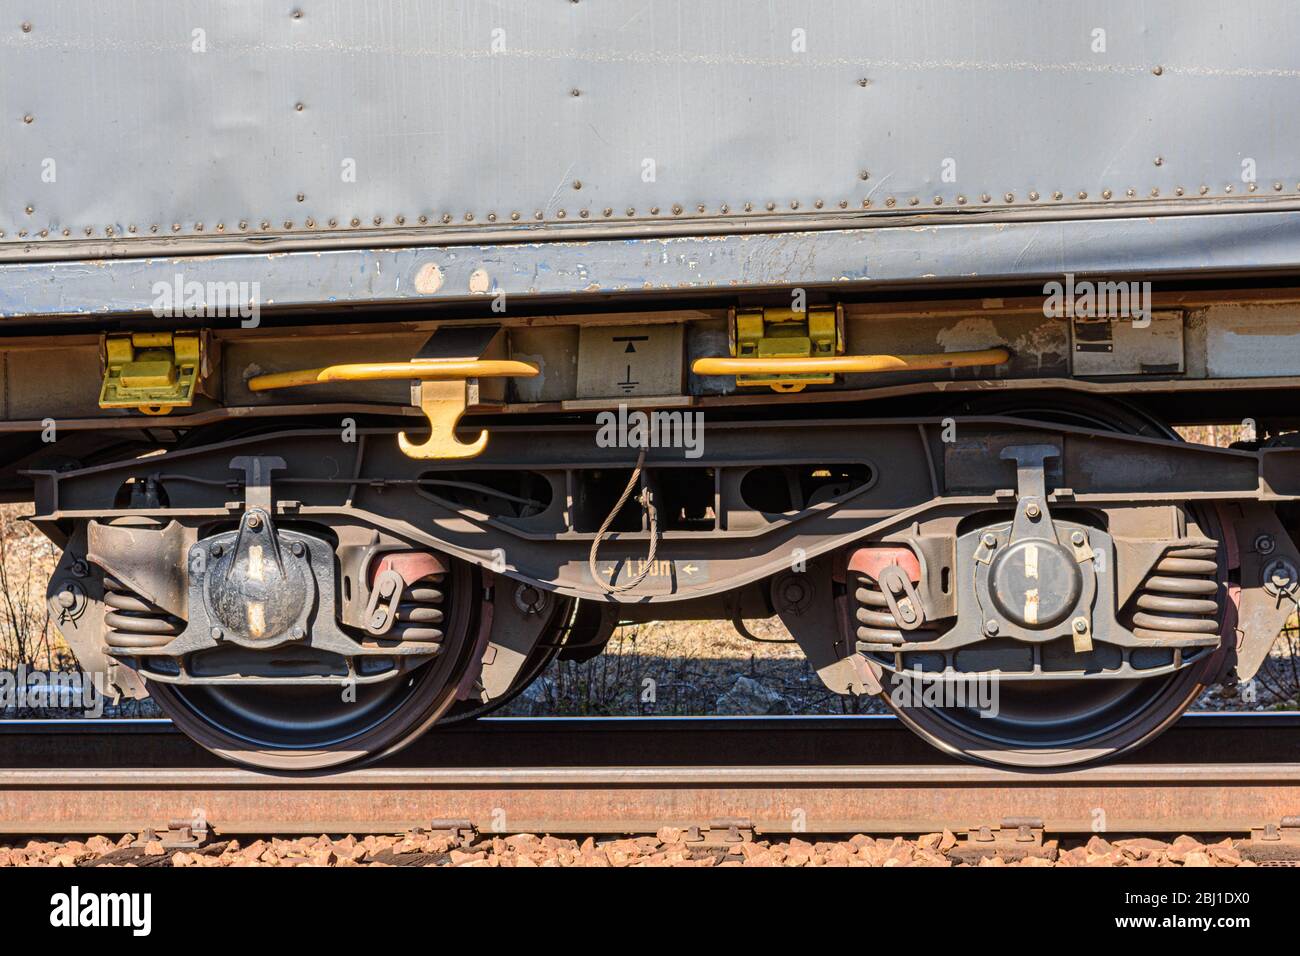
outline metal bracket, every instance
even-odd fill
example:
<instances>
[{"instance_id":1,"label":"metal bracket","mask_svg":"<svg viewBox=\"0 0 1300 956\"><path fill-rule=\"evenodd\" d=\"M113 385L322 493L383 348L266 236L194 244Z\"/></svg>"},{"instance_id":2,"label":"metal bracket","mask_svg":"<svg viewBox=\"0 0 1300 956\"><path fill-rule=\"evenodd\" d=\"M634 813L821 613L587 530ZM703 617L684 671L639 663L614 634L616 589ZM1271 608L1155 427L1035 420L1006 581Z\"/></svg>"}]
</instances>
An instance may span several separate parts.
<instances>
[{"instance_id":1,"label":"metal bracket","mask_svg":"<svg viewBox=\"0 0 1300 956\"><path fill-rule=\"evenodd\" d=\"M191 407L202 369L203 339L199 332L108 333L102 342L105 372L98 403L100 408L133 408L150 415L165 415L177 407Z\"/></svg>"},{"instance_id":2,"label":"metal bracket","mask_svg":"<svg viewBox=\"0 0 1300 956\"><path fill-rule=\"evenodd\" d=\"M777 308L733 309L731 313L731 334L732 356L741 359L767 359L824 358L843 353L844 346L842 305L837 304L832 307L814 307L801 311ZM738 386L768 386L779 392L798 392L810 384L832 384L835 378L835 372L791 373L760 373L738 374L736 378Z\"/></svg>"},{"instance_id":3,"label":"metal bracket","mask_svg":"<svg viewBox=\"0 0 1300 956\"><path fill-rule=\"evenodd\" d=\"M980 858L996 856L1011 861L1032 857L1052 859L1056 856L1056 846L1044 844L1044 822L1038 818L1005 818L998 827L982 826L969 829L964 835L965 840L948 852L950 856L962 862L977 862Z\"/></svg>"},{"instance_id":4,"label":"metal bracket","mask_svg":"<svg viewBox=\"0 0 1300 956\"><path fill-rule=\"evenodd\" d=\"M715 820L704 826L693 825L685 829L681 840L695 848L729 848L740 844L752 842L754 834L752 821L746 819Z\"/></svg>"}]
</instances>

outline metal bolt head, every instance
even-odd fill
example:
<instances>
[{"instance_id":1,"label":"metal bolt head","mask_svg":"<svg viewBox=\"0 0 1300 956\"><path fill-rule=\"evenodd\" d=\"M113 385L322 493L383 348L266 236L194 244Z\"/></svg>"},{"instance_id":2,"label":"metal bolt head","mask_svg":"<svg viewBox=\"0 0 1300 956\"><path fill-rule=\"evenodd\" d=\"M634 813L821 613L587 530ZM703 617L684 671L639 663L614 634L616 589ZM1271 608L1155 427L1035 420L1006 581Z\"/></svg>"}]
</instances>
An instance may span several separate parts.
<instances>
[{"instance_id":1,"label":"metal bolt head","mask_svg":"<svg viewBox=\"0 0 1300 956\"><path fill-rule=\"evenodd\" d=\"M209 550L212 557L217 558L221 557L224 552L223 546L219 543L214 543Z\"/></svg>"},{"instance_id":2,"label":"metal bolt head","mask_svg":"<svg viewBox=\"0 0 1300 956\"><path fill-rule=\"evenodd\" d=\"M1036 519L1040 517L1041 513L1040 507L1036 501L1030 500L1025 507L1025 512L1028 517L1032 519Z\"/></svg>"},{"instance_id":3,"label":"metal bolt head","mask_svg":"<svg viewBox=\"0 0 1300 956\"><path fill-rule=\"evenodd\" d=\"M1073 628L1076 633L1085 633L1088 628L1087 620L1081 617L1075 619L1073 623Z\"/></svg>"},{"instance_id":4,"label":"metal bolt head","mask_svg":"<svg viewBox=\"0 0 1300 956\"><path fill-rule=\"evenodd\" d=\"M262 519L260 515L256 513L251 513L247 520L247 524L250 529L257 530L262 526Z\"/></svg>"},{"instance_id":5,"label":"metal bolt head","mask_svg":"<svg viewBox=\"0 0 1300 956\"><path fill-rule=\"evenodd\" d=\"M291 636L296 639L302 639L305 635L305 629L300 625L294 625L291 630Z\"/></svg>"},{"instance_id":6,"label":"metal bolt head","mask_svg":"<svg viewBox=\"0 0 1300 956\"><path fill-rule=\"evenodd\" d=\"M290 546L291 552L295 557L302 557L305 552L305 545L300 541L293 541Z\"/></svg>"},{"instance_id":7,"label":"metal bolt head","mask_svg":"<svg viewBox=\"0 0 1300 956\"><path fill-rule=\"evenodd\" d=\"M990 548L995 547L997 543L996 535L991 532L986 532L982 538L983 545Z\"/></svg>"},{"instance_id":8,"label":"metal bolt head","mask_svg":"<svg viewBox=\"0 0 1300 956\"><path fill-rule=\"evenodd\" d=\"M58 595L58 601L61 606L66 609L71 609L76 602L76 595L68 586L64 586Z\"/></svg>"},{"instance_id":9,"label":"metal bolt head","mask_svg":"<svg viewBox=\"0 0 1300 956\"><path fill-rule=\"evenodd\" d=\"M219 640L223 637L224 631L219 627L213 626L210 630L211 637L215 640Z\"/></svg>"},{"instance_id":10,"label":"metal bolt head","mask_svg":"<svg viewBox=\"0 0 1300 956\"><path fill-rule=\"evenodd\" d=\"M1271 535L1265 534L1261 534L1254 540L1254 546L1257 553L1264 554L1271 554L1275 548L1275 540Z\"/></svg>"},{"instance_id":11,"label":"metal bolt head","mask_svg":"<svg viewBox=\"0 0 1300 956\"><path fill-rule=\"evenodd\" d=\"M87 564L81 558L73 561L70 569L72 574L76 577L83 578L87 576L89 572Z\"/></svg>"},{"instance_id":12,"label":"metal bolt head","mask_svg":"<svg viewBox=\"0 0 1300 956\"><path fill-rule=\"evenodd\" d=\"M1071 540L1074 545L1081 546L1085 543L1086 538L1082 531L1076 530L1071 534Z\"/></svg>"},{"instance_id":13,"label":"metal bolt head","mask_svg":"<svg viewBox=\"0 0 1300 956\"><path fill-rule=\"evenodd\" d=\"M1000 629L998 622L991 619L984 624L984 633L989 636L994 636L998 634Z\"/></svg>"}]
</instances>

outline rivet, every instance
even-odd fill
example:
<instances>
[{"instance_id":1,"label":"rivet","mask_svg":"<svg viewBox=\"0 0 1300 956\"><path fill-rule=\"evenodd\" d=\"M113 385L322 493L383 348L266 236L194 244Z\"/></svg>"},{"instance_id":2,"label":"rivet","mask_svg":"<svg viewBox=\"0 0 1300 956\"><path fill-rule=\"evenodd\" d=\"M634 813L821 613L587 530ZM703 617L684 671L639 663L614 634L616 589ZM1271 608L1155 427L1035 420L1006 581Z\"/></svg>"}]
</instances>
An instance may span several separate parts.
<instances>
[{"instance_id":1,"label":"rivet","mask_svg":"<svg viewBox=\"0 0 1300 956\"><path fill-rule=\"evenodd\" d=\"M93 227L85 227L84 231L85 235L89 236L93 234Z\"/></svg>"},{"instance_id":2,"label":"rivet","mask_svg":"<svg viewBox=\"0 0 1300 956\"><path fill-rule=\"evenodd\" d=\"M305 222L305 226L310 229L315 227L315 223L314 219L309 217ZM218 227L219 230L223 228L220 224Z\"/></svg>"},{"instance_id":3,"label":"rivet","mask_svg":"<svg viewBox=\"0 0 1300 956\"><path fill-rule=\"evenodd\" d=\"M21 239L22 238L27 236L27 230L23 229L25 230L19 230L18 235Z\"/></svg>"},{"instance_id":4,"label":"rivet","mask_svg":"<svg viewBox=\"0 0 1300 956\"><path fill-rule=\"evenodd\" d=\"M915 206L919 204L919 199L914 196L909 198L909 205Z\"/></svg>"},{"instance_id":5,"label":"rivet","mask_svg":"<svg viewBox=\"0 0 1300 956\"><path fill-rule=\"evenodd\" d=\"M1162 166L1164 161L1162 156L1156 156L1153 161L1154 165L1158 166Z\"/></svg>"},{"instance_id":6,"label":"rivet","mask_svg":"<svg viewBox=\"0 0 1300 956\"><path fill-rule=\"evenodd\" d=\"M582 189L583 183L579 180L574 180L572 184L572 188L576 190Z\"/></svg>"},{"instance_id":7,"label":"rivet","mask_svg":"<svg viewBox=\"0 0 1300 956\"><path fill-rule=\"evenodd\" d=\"M869 79L864 77L865 78L859 78L857 82L860 87L867 87L871 81Z\"/></svg>"},{"instance_id":8,"label":"rivet","mask_svg":"<svg viewBox=\"0 0 1300 956\"><path fill-rule=\"evenodd\" d=\"M956 198L956 202L960 205L966 204L967 198L963 195L958 195Z\"/></svg>"},{"instance_id":9,"label":"rivet","mask_svg":"<svg viewBox=\"0 0 1300 956\"><path fill-rule=\"evenodd\" d=\"M534 219L539 221L544 219L544 214L542 210L537 210L534 214Z\"/></svg>"},{"instance_id":10,"label":"rivet","mask_svg":"<svg viewBox=\"0 0 1300 956\"><path fill-rule=\"evenodd\" d=\"M1085 200L1088 198L1088 194L1084 191L1080 191L1077 195L1078 200Z\"/></svg>"},{"instance_id":11,"label":"rivet","mask_svg":"<svg viewBox=\"0 0 1300 956\"><path fill-rule=\"evenodd\" d=\"M1104 189L1102 193L1102 199L1108 200L1112 198L1112 191L1109 189Z\"/></svg>"},{"instance_id":12,"label":"rivet","mask_svg":"<svg viewBox=\"0 0 1300 956\"><path fill-rule=\"evenodd\" d=\"M1152 68L1152 73L1157 76L1163 75L1163 68L1161 65L1157 65Z\"/></svg>"},{"instance_id":13,"label":"rivet","mask_svg":"<svg viewBox=\"0 0 1300 956\"><path fill-rule=\"evenodd\" d=\"M848 200L841 200L838 204L841 209L846 209L848 205Z\"/></svg>"},{"instance_id":14,"label":"rivet","mask_svg":"<svg viewBox=\"0 0 1300 956\"><path fill-rule=\"evenodd\" d=\"M110 236L114 235L114 230L112 226L105 227L105 235Z\"/></svg>"},{"instance_id":15,"label":"rivet","mask_svg":"<svg viewBox=\"0 0 1300 956\"><path fill-rule=\"evenodd\" d=\"M1039 193L1036 191L1029 191L1028 198L1032 201L1037 201L1039 198Z\"/></svg>"},{"instance_id":16,"label":"rivet","mask_svg":"<svg viewBox=\"0 0 1300 956\"><path fill-rule=\"evenodd\" d=\"M570 90L570 95L573 97L578 97L581 95L581 91L575 87Z\"/></svg>"},{"instance_id":17,"label":"rivet","mask_svg":"<svg viewBox=\"0 0 1300 956\"><path fill-rule=\"evenodd\" d=\"M935 196L933 200L934 205L938 206L943 204L943 198L940 196Z\"/></svg>"},{"instance_id":18,"label":"rivet","mask_svg":"<svg viewBox=\"0 0 1300 956\"><path fill-rule=\"evenodd\" d=\"M822 200L818 199L814 203L815 208L819 209L823 208L824 204Z\"/></svg>"},{"instance_id":19,"label":"rivet","mask_svg":"<svg viewBox=\"0 0 1300 956\"><path fill-rule=\"evenodd\" d=\"M375 216L371 219L374 226L380 226L383 220L381 216Z\"/></svg>"},{"instance_id":20,"label":"rivet","mask_svg":"<svg viewBox=\"0 0 1300 956\"><path fill-rule=\"evenodd\" d=\"M1227 184L1224 191L1227 193L1231 193L1233 190L1232 184Z\"/></svg>"},{"instance_id":21,"label":"rivet","mask_svg":"<svg viewBox=\"0 0 1300 956\"><path fill-rule=\"evenodd\" d=\"M706 205L702 203L697 205L697 212L703 215L706 211Z\"/></svg>"},{"instance_id":22,"label":"rivet","mask_svg":"<svg viewBox=\"0 0 1300 956\"><path fill-rule=\"evenodd\" d=\"M1201 195L1206 195L1209 191L1209 187L1206 185L1201 185L1198 190Z\"/></svg>"},{"instance_id":23,"label":"rivet","mask_svg":"<svg viewBox=\"0 0 1300 956\"><path fill-rule=\"evenodd\" d=\"M201 232L203 231L204 227L203 223L197 222L194 227L196 231Z\"/></svg>"},{"instance_id":24,"label":"rivet","mask_svg":"<svg viewBox=\"0 0 1300 956\"><path fill-rule=\"evenodd\" d=\"M991 196L987 193L983 193L980 198L982 202L987 203L991 201Z\"/></svg>"},{"instance_id":25,"label":"rivet","mask_svg":"<svg viewBox=\"0 0 1300 956\"><path fill-rule=\"evenodd\" d=\"M247 229L248 224L246 220L240 220L238 224L238 228L242 231Z\"/></svg>"},{"instance_id":26,"label":"rivet","mask_svg":"<svg viewBox=\"0 0 1300 956\"><path fill-rule=\"evenodd\" d=\"M1063 193L1058 190L1053 192L1053 200L1060 201L1063 197Z\"/></svg>"},{"instance_id":27,"label":"rivet","mask_svg":"<svg viewBox=\"0 0 1300 956\"><path fill-rule=\"evenodd\" d=\"M448 213L441 216L441 222L448 225L452 220L452 216Z\"/></svg>"},{"instance_id":28,"label":"rivet","mask_svg":"<svg viewBox=\"0 0 1300 956\"><path fill-rule=\"evenodd\" d=\"M588 210L584 208L579 211L580 218L588 218L589 214Z\"/></svg>"},{"instance_id":29,"label":"rivet","mask_svg":"<svg viewBox=\"0 0 1300 956\"><path fill-rule=\"evenodd\" d=\"M683 207L675 203L672 207L672 211L674 215L679 215L683 212Z\"/></svg>"},{"instance_id":30,"label":"rivet","mask_svg":"<svg viewBox=\"0 0 1300 956\"><path fill-rule=\"evenodd\" d=\"M62 230L62 235L66 237L70 236L70 231L69 227ZM3 231L0 231L0 236L3 236Z\"/></svg>"},{"instance_id":31,"label":"rivet","mask_svg":"<svg viewBox=\"0 0 1300 956\"><path fill-rule=\"evenodd\" d=\"M1159 196L1159 187L1153 187L1150 192L1150 197L1155 198Z\"/></svg>"},{"instance_id":32,"label":"rivet","mask_svg":"<svg viewBox=\"0 0 1300 956\"><path fill-rule=\"evenodd\" d=\"M1014 193L1009 192L1004 195L1004 201L1008 203L1014 202Z\"/></svg>"},{"instance_id":33,"label":"rivet","mask_svg":"<svg viewBox=\"0 0 1300 956\"><path fill-rule=\"evenodd\" d=\"M464 219L466 222L470 222L474 221L474 215L471 211L464 214Z\"/></svg>"},{"instance_id":34,"label":"rivet","mask_svg":"<svg viewBox=\"0 0 1300 956\"><path fill-rule=\"evenodd\" d=\"M295 104L295 110L300 112L304 110L304 105L301 101Z\"/></svg>"},{"instance_id":35,"label":"rivet","mask_svg":"<svg viewBox=\"0 0 1300 956\"><path fill-rule=\"evenodd\" d=\"M869 179L870 177L869 171L864 169L860 171L859 175L859 179L865 181Z\"/></svg>"},{"instance_id":36,"label":"rivet","mask_svg":"<svg viewBox=\"0 0 1300 956\"><path fill-rule=\"evenodd\" d=\"M864 198L862 201L862 208L870 208L872 204L872 200L869 198Z\"/></svg>"},{"instance_id":37,"label":"rivet","mask_svg":"<svg viewBox=\"0 0 1300 956\"><path fill-rule=\"evenodd\" d=\"M773 211L775 208L775 202L768 202L765 207L769 211Z\"/></svg>"},{"instance_id":38,"label":"rivet","mask_svg":"<svg viewBox=\"0 0 1300 956\"><path fill-rule=\"evenodd\" d=\"M398 225L404 225L405 221L405 217L403 215L399 215L395 217L395 223ZM495 220L495 213L488 218Z\"/></svg>"},{"instance_id":39,"label":"rivet","mask_svg":"<svg viewBox=\"0 0 1300 956\"><path fill-rule=\"evenodd\" d=\"M296 200L300 203L305 201L305 194L301 192L296 195Z\"/></svg>"},{"instance_id":40,"label":"rivet","mask_svg":"<svg viewBox=\"0 0 1300 956\"><path fill-rule=\"evenodd\" d=\"M30 22L23 22L20 27L21 31L24 33L30 33L32 30L32 26Z\"/></svg>"},{"instance_id":41,"label":"rivet","mask_svg":"<svg viewBox=\"0 0 1300 956\"><path fill-rule=\"evenodd\" d=\"M34 207L30 205L25 207L25 211L27 215L32 215L34 212Z\"/></svg>"},{"instance_id":42,"label":"rivet","mask_svg":"<svg viewBox=\"0 0 1300 956\"><path fill-rule=\"evenodd\" d=\"M725 214L729 213L730 209L729 205L724 203L719 208L720 213Z\"/></svg>"},{"instance_id":43,"label":"rivet","mask_svg":"<svg viewBox=\"0 0 1300 956\"><path fill-rule=\"evenodd\" d=\"M659 206L652 206L649 211L651 215L658 215L659 211Z\"/></svg>"},{"instance_id":44,"label":"rivet","mask_svg":"<svg viewBox=\"0 0 1300 956\"><path fill-rule=\"evenodd\" d=\"M1272 184L1275 191L1279 191L1282 189L1282 185L1279 181Z\"/></svg>"},{"instance_id":45,"label":"rivet","mask_svg":"<svg viewBox=\"0 0 1300 956\"><path fill-rule=\"evenodd\" d=\"M22 121L26 124L30 124L34 122L34 116L31 114L25 114Z\"/></svg>"},{"instance_id":46,"label":"rivet","mask_svg":"<svg viewBox=\"0 0 1300 956\"><path fill-rule=\"evenodd\" d=\"M790 208L793 210L797 210L801 204L797 200L790 202Z\"/></svg>"},{"instance_id":47,"label":"rivet","mask_svg":"<svg viewBox=\"0 0 1300 956\"><path fill-rule=\"evenodd\" d=\"M1184 189L1180 186L1175 186L1175 193L1178 197L1184 195Z\"/></svg>"},{"instance_id":48,"label":"rivet","mask_svg":"<svg viewBox=\"0 0 1300 956\"><path fill-rule=\"evenodd\" d=\"M629 207L626 211L626 215L630 217L635 214L635 210L633 207Z\"/></svg>"},{"instance_id":49,"label":"rivet","mask_svg":"<svg viewBox=\"0 0 1300 956\"><path fill-rule=\"evenodd\" d=\"M1248 191L1253 192L1257 190L1257 183L1251 182L1248 186Z\"/></svg>"},{"instance_id":50,"label":"rivet","mask_svg":"<svg viewBox=\"0 0 1300 956\"><path fill-rule=\"evenodd\" d=\"M746 202L743 207L746 212L749 212L753 210L753 204L750 202Z\"/></svg>"},{"instance_id":51,"label":"rivet","mask_svg":"<svg viewBox=\"0 0 1300 956\"><path fill-rule=\"evenodd\" d=\"M328 222L328 225L332 228L337 226L337 217L331 217Z\"/></svg>"},{"instance_id":52,"label":"rivet","mask_svg":"<svg viewBox=\"0 0 1300 956\"><path fill-rule=\"evenodd\" d=\"M602 210L602 214L607 217L611 216L613 211L611 207L606 207ZM514 214L513 218L517 218L517 214Z\"/></svg>"},{"instance_id":53,"label":"rivet","mask_svg":"<svg viewBox=\"0 0 1300 956\"><path fill-rule=\"evenodd\" d=\"M886 198L885 205L888 207L893 207L896 201L894 197L891 196Z\"/></svg>"},{"instance_id":54,"label":"rivet","mask_svg":"<svg viewBox=\"0 0 1300 956\"><path fill-rule=\"evenodd\" d=\"M1126 189L1126 196L1130 198L1134 197L1136 194L1135 188L1129 187L1131 188Z\"/></svg>"},{"instance_id":55,"label":"rivet","mask_svg":"<svg viewBox=\"0 0 1300 956\"><path fill-rule=\"evenodd\" d=\"M566 210L560 208L556 214L558 219L564 219L567 215Z\"/></svg>"},{"instance_id":56,"label":"rivet","mask_svg":"<svg viewBox=\"0 0 1300 956\"><path fill-rule=\"evenodd\" d=\"M495 212L490 212L487 217L488 221L493 222L497 221L497 216ZM398 221L399 225L403 220L402 217L398 217Z\"/></svg>"},{"instance_id":57,"label":"rivet","mask_svg":"<svg viewBox=\"0 0 1300 956\"><path fill-rule=\"evenodd\" d=\"M42 239L48 237L48 229L42 229L39 234Z\"/></svg>"},{"instance_id":58,"label":"rivet","mask_svg":"<svg viewBox=\"0 0 1300 956\"><path fill-rule=\"evenodd\" d=\"M427 224L428 220L428 215L420 215L418 218L419 223L423 224Z\"/></svg>"},{"instance_id":59,"label":"rivet","mask_svg":"<svg viewBox=\"0 0 1300 956\"><path fill-rule=\"evenodd\" d=\"M294 9L291 14L293 19L301 19L304 13L299 9Z\"/></svg>"},{"instance_id":60,"label":"rivet","mask_svg":"<svg viewBox=\"0 0 1300 956\"><path fill-rule=\"evenodd\" d=\"M179 232L181 228L181 223L172 223L172 232Z\"/></svg>"}]
</instances>

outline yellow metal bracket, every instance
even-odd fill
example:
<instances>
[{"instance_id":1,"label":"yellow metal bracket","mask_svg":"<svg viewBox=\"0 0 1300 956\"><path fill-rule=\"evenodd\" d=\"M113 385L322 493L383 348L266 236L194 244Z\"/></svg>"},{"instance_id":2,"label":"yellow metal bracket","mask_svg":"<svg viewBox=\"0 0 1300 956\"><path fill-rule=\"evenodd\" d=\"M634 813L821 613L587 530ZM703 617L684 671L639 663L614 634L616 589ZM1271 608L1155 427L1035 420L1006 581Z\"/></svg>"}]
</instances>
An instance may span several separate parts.
<instances>
[{"instance_id":1,"label":"yellow metal bracket","mask_svg":"<svg viewBox=\"0 0 1300 956\"><path fill-rule=\"evenodd\" d=\"M330 382L356 382L405 379L419 381L413 391L413 403L423 411L430 428L430 437L422 443L412 442L404 431L398 435L399 448L409 457L424 460L449 460L476 457L486 446L489 434L484 430L471 442L461 442L455 435L456 426L468 406L469 379L498 377L534 377L540 369L532 363L510 360L458 359L417 359L407 362L347 364L255 376L248 381L249 390L256 392Z\"/></svg>"},{"instance_id":2,"label":"yellow metal bracket","mask_svg":"<svg viewBox=\"0 0 1300 956\"><path fill-rule=\"evenodd\" d=\"M696 375L734 375L738 386L769 387L778 392L797 392L812 384L833 384L837 374L929 370L1000 365L1009 361L1011 352L1003 347L942 353L845 355L842 307L815 307L802 312L786 309L747 309L731 312L731 357L700 357L691 364Z\"/></svg>"},{"instance_id":3,"label":"yellow metal bracket","mask_svg":"<svg viewBox=\"0 0 1300 956\"><path fill-rule=\"evenodd\" d=\"M102 408L134 408L149 415L165 415L175 407L191 407L202 366L203 339L199 332L148 332L144 333L113 333L105 336L103 346L105 373L98 404Z\"/></svg>"},{"instance_id":4,"label":"yellow metal bracket","mask_svg":"<svg viewBox=\"0 0 1300 956\"><path fill-rule=\"evenodd\" d=\"M768 386L778 392L797 392L812 384L832 384L835 374L816 368L800 370L774 370L784 367L771 364L775 360L830 358L844 352L842 307L838 305L830 307L811 307L805 310L762 308L733 310L731 317L731 344L733 357L744 361L762 360L768 363L763 366L748 364L736 373L738 386Z\"/></svg>"}]
</instances>

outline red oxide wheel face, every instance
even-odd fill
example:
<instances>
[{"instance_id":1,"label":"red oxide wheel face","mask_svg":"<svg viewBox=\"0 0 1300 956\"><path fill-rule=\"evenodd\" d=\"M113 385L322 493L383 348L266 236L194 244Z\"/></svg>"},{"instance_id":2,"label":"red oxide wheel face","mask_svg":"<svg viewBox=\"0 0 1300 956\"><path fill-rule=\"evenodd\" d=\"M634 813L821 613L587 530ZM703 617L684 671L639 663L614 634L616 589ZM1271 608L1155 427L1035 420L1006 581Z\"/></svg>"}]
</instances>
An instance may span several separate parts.
<instances>
[{"instance_id":1,"label":"red oxide wheel face","mask_svg":"<svg viewBox=\"0 0 1300 956\"><path fill-rule=\"evenodd\" d=\"M451 605L441 650L434 658L395 678L372 684L358 683L347 691L338 684L240 685L184 685L150 682L149 691L167 717L199 744L226 759L260 768L310 771L376 759L396 751L419 736L453 707L458 683L470 660L477 614L477 574L458 561L447 575L446 589Z\"/></svg>"}]
</instances>

